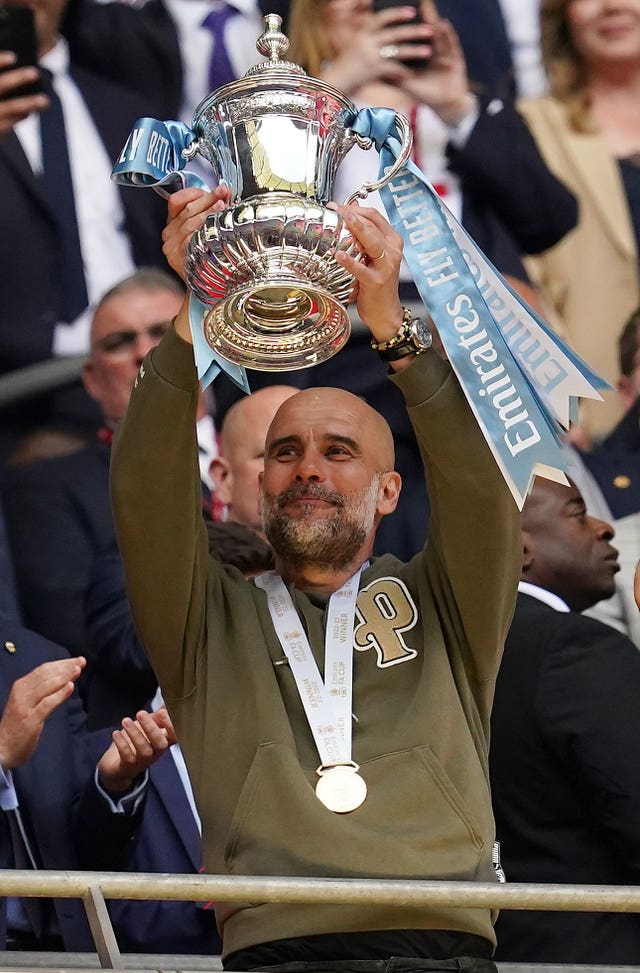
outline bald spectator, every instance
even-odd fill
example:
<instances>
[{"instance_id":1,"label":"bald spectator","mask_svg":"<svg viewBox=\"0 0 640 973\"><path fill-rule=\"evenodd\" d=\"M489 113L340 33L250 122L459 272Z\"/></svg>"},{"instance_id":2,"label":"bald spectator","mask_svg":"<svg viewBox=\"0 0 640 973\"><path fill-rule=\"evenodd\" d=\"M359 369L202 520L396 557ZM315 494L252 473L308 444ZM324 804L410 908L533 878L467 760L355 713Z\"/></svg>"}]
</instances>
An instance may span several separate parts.
<instances>
[{"instance_id":1,"label":"bald spectator","mask_svg":"<svg viewBox=\"0 0 640 973\"><path fill-rule=\"evenodd\" d=\"M640 885L640 765L636 756L640 727L640 654L632 642L613 628L580 614L598 600L612 596L618 564L612 525L589 515L578 489L538 478L524 508L522 526L522 578L514 617L497 680L491 724L490 771L497 837L501 844L503 866L508 881L589 885ZM497 960L514 963L634 965L640 954L640 916L633 914L502 911L497 924Z\"/></svg>"},{"instance_id":2,"label":"bald spectator","mask_svg":"<svg viewBox=\"0 0 640 973\"><path fill-rule=\"evenodd\" d=\"M89 663L87 677L86 702L91 730L109 726L117 720L121 711L134 712L152 697L157 687L157 679L140 645L133 623L126 595L124 576L119 554L114 549L96 560L86 595L85 612ZM296 388L285 386L270 386L240 400L228 411L221 429L220 454L211 463L211 475L219 511L226 523L209 525L218 559L235 565L245 572L256 560L259 550L263 567L270 563L270 549L263 536L258 509L258 477L263 468L264 446L267 429L280 404L297 392Z\"/></svg>"},{"instance_id":3,"label":"bald spectator","mask_svg":"<svg viewBox=\"0 0 640 973\"><path fill-rule=\"evenodd\" d=\"M272 385L259 390L235 403L228 411L221 426L219 455L213 459L210 470L214 488L214 494L222 520L229 520L246 526L262 536L262 525L258 507L258 477L264 466L264 448L267 430L276 411L285 400L298 391L295 387L283 385Z\"/></svg>"}]
</instances>

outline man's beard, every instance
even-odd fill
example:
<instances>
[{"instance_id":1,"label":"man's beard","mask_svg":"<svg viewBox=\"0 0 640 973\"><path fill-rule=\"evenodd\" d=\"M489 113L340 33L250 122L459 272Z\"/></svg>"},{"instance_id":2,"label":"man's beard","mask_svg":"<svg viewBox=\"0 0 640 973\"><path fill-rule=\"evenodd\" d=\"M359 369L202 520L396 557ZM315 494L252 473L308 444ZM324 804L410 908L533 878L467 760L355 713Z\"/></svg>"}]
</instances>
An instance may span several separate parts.
<instances>
[{"instance_id":1,"label":"man's beard","mask_svg":"<svg viewBox=\"0 0 640 973\"><path fill-rule=\"evenodd\" d=\"M356 493L346 496L332 492L317 484L294 485L274 498L263 496L263 516L264 532L276 553L291 565L299 568L310 564L327 565L338 570L343 569L352 563L374 525L378 498L379 474L375 474L369 486ZM285 512L284 507L290 502L303 497L323 500L333 504L335 509L331 515L323 517L305 516L294 518Z\"/></svg>"}]
</instances>

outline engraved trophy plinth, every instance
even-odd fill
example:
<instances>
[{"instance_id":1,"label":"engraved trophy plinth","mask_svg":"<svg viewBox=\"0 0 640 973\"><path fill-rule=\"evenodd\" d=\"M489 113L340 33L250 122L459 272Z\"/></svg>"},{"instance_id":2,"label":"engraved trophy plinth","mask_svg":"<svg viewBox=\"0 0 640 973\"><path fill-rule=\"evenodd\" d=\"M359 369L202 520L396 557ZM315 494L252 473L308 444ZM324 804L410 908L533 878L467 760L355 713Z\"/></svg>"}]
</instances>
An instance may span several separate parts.
<instances>
[{"instance_id":1,"label":"engraved trophy plinth","mask_svg":"<svg viewBox=\"0 0 640 973\"><path fill-rule=\"evenodd\" d=\"M185 261L185 280L197 298L212 309L205 314L204 333L214 352L238 365L268 371L304 368L327 359L345 345L350 329L346 306L354 293L355 279L334 258L340 249L359 259L358 249L337 213L328 207L338 165L355 144L369 149L373 143L348 128L358 111L353 103L338 90L306 74L300 66L280 59L290 44L280 30L281 18L272 14L264 17L265 29L256 46L267 59L251 68L244 77L213 92L197 107L192 124L197 138L184 153L189 159L199 153L211 163L217 178L231 186L232 201L224 211L209 216L203 227L190 238ZM403 152L384 180L365 185L349 198L366 195L391 179L411 153L411 132L406 118L397 114L397 126L403 141Z\"/></svg>"}]
</instances>

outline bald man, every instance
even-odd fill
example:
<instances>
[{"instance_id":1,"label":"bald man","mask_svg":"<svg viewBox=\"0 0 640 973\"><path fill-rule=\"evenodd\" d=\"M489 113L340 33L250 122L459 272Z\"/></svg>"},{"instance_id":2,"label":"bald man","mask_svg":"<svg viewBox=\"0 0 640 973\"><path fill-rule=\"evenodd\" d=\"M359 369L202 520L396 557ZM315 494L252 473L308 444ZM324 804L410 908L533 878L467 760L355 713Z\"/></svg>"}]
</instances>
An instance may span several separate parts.
<instances>
[{"instance_id":1,"label":"bald man","mask_svg":"<svg viewBox=\"0 0 640 973\"><path fill-rule=\"evenodd\" d=\"M212 460L210 471L215 497L224 510L224 519L246 526L264 537L258 503L259 475L263 469L265 441L269 426L279 406L299 390L291 386L275 385L267 387L241 399L230 408L225 417L220 432L219 455Z\"/></svg>"},{"instance_id":2,"label":"bald man","mask_svg":"<svg viewBox=\"0 0 640 973\"><path fill-rule=\"evenodd\" d=\"M353 394L332 388L310 388L285 399L269 428L259 486L264 530L275 552L276 569L249 580L211 560L196 498L196 453L191 425L198 391L185 304L169 333L143 365L115 446L112 470L113 506L137 627L157 674L189 768L202 821L205 868L217 874L495 880L492 856L494 835L487 767L489 708L503 640L511 614L519 575L520 541L518 512L448 364L433 352L423 331L413 342L397 294L402 240L376 210L337 208L368 260L358 263L342 253L336 257L359 281L358 310L404 395L426 462L434 510L429 545L409 563L372 554L377 525L396 505L401 488L390 430L381 416ZM357 968L365 973L381 970L393 956L397 970L424 970L426 961L455 958L457 969L492 970L493 928L489 910L363 904L287 904L255 901L216 905L225 969L248 970L302 960L308 970ZM225 198L223 188L209 195L186 189L171 197L163 247L173 267L182 267L186 239Z\"/></svg>"}]
</instances>

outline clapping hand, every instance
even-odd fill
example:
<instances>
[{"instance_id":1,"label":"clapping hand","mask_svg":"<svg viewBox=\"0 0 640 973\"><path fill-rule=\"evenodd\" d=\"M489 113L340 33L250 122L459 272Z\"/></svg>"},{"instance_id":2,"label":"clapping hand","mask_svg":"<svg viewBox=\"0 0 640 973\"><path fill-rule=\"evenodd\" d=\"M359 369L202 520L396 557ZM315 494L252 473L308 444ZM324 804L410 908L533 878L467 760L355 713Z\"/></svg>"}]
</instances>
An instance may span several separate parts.
<instances>
[{"instance_id":1,"label":"clapping hand","mask_svg":"<svg viewBox=\"0 0 640 973\"><path fill-rule=\"evenodd\" d=\"M125 718L122 722L122 729L114 731L111 744L98 763L99 780L102 787L110 793L124 793L131 788L135 780L163 755L170 746L177 742L172 722L165 706L152 713L143 710L136 713L136 719Z\"/></svg>"}]
</instances>

